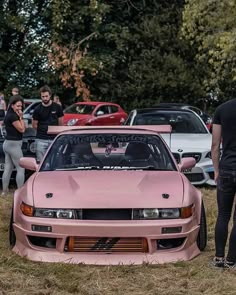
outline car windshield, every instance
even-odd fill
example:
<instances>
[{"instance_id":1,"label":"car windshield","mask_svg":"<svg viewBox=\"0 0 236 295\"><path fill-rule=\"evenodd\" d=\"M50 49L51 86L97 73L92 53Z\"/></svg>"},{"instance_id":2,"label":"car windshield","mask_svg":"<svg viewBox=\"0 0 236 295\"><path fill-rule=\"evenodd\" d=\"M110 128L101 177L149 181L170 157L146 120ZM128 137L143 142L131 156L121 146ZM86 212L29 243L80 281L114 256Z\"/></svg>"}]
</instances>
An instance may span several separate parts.
<instances>
[{"instance_id":1,"label":"car windshield","mask_svg":"<svg viewBox=\"0 0 236 295\"><path fill-rule=\"evenodd\" d=\"M124 134L67 134L57 137L50 149L41 167L40 171L69 170L176 170L176 167L169 152L160 137L156 135Z\"/></svg>"},{"instance_id":2,"label":"car windshield","mask_svg":"<svg viewBox=\"0 0 236 295\"><path fill-rule=\"evenodd\" d=\"M159 112L143 114L137 114L137 115L134 119L133 125L171 125L172 127L172 132L175 133L179 133L192 134L190 133L198 134L207 133L207 131L203 123L202 122L194 113L178 111L167 111L163 112L159 111Z\"/></svg>"},{"instance_id":3,"label":"car windshield","mask_svg":"<svg viewBox=\"0 0 236 295\"><path fill-rule=\"evenodd\" d=\"M94 105L86 104L74 104L70 106L64 110L64 113L67 114L82 114L86 115L88 114L92 114L92 113L95 108L95 106Z\"/></svg>"}]
</instances>

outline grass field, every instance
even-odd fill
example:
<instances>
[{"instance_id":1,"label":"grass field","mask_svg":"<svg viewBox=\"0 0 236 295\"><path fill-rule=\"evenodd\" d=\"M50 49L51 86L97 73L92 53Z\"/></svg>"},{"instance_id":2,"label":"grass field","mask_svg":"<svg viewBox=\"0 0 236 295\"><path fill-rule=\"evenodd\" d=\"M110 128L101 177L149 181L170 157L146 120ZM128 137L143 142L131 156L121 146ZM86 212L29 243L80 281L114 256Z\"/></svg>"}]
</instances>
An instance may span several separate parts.
<instances>
[{"instance_id":1,"label":"grass field","mask_svg":"<svg viewBox=\"0 0 236 295\"><path fill-rule=\"evenodd\" d=\"M92 295L129 294L137 295L146 294L157 294L176 295L189 294L193 295L200 294L219 294L236 295L236 271L213 269L208 266L209 261L214 255L214 227L216 216L215 190L201 189L204 197L207 214L208 228L208 245L206 249L200 256L189 262L179 262L174 264L158 265L124 266L107 266L103 267L97 266L73 265L63 264L35 263L19 257L11 252L8 245L8 226L12 196L0 198L0 295L21 294L39 295L74 294Z\"/></svg>"}]
</instances>

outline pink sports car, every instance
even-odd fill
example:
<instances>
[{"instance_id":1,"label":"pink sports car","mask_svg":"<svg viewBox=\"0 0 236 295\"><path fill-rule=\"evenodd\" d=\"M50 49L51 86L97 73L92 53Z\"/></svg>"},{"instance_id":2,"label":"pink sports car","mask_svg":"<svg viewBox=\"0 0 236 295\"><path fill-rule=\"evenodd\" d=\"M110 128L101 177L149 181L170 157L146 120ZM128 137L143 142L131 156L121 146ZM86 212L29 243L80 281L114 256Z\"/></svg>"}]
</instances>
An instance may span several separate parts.
<instances>
[{"instance_id":1,"label":"pink sports car","mask_svg":"<svg viewBox=\"0 0 236 295\"><path fill-rule=\"evenodd\" d=\"M195 166L195 158L183 158L181 163L177 165L176 161L159 133L171 132L171 126L67 127L63 126L50 128L49 133L59 133L50 147L41 163L37 164L34 158L21 158L21 166L35 172L20 189L16 190L15 194L9 233L10 243L16 253L31 260L38 261L95 264L141 264L145 262L156 264L191 259L197 255L205 248L207 240L206 220L203 202L200 191L195 188L180 171Z\"/></svg>"}]
</instances>

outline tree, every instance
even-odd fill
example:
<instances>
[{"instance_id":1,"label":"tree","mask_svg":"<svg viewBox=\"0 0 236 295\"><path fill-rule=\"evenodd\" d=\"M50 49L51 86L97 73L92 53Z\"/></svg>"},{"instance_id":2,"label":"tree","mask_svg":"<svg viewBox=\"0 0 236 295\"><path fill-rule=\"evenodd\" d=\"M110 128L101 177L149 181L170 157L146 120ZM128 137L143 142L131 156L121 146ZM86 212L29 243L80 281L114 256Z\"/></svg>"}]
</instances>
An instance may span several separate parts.
<instances>
[{"instance_id":1,"label":"tree","mask_svg":"<svg viewBox=\"0 0 236 295\"><path fill-rule=\"evenodd\" d=\"M54 15L53 32L52 39L55 44L50 59L55 68L62 73L61 77L66 86L77 87L77 94L86 93L84 100L88 98L119 101L127 108L131 108L135 106L140 106L157 104L161 100L181 100L193 101L202 94L199 76L200 71L192 61L193 53L185 40L179 39L179 31L182 21L181 17L183 6L183 1L179 0L172 1L171 4L164 1L147 0L95 1L78 0L74 2L66 1L61 6L61 1L55 0L53 11Z\"/></svg>"},{"instance_id":2,"label":"tree","mask_svg":"<svg viewBox=\"0 0 236 295\"><path fill-rule=\"evenodd\" d=\"M17 85L21 88L27 89L24 94L30 95L33 90L43 81L50 81L48 77L52 73L47 63L48 39L50 35L50 23L51 17L50 0L41 1L39 0L26 0L22 1L14 0L0 2L1 13L0 24L0 88L10 93L10 88Z\"/></svg>"},{"instance_id":3,"label":"tree","mask_svg":"<svg viewBox=\"0 0 236 295\"><path fill-rule=\"evenodd\" d=\"M236 94L235 82L236 80L236 28L235 22L236 14L236 0L225 0L219 1L213 0L209 1L197 0L187 0L183 14L182 34L191 44L197 47L196 61L205 66L206 69L203 82L205 93L206 94L213 90L213 92L219 92L223 96L230 94Z\"/></svg>"}]
</instances>

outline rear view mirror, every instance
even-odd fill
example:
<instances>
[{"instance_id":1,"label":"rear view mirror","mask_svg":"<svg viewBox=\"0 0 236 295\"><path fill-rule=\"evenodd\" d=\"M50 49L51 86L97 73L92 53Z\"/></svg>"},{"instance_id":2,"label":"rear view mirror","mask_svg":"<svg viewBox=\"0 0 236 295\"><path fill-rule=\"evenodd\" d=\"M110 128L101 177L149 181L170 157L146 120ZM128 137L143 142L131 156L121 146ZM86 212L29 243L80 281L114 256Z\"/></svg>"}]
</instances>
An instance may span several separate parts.
<instances>
[{"instance_id":1,"label":"rear view mirror","mask_svg":"<svg viewBox=\"0 0 236 295\"><path fill-rule=\"evenodd\" d=\"M38 169L38 165L35 158L31 157L22 157L20 160L19 165L23 168L28 169L26 170L36 171Z\"/></svg>"},{"instance_id":2,"label":"rear view mirror","mask_svg":"<svg viewBox=\"0 0 236 295\"><path fill-rule=\"evenodd\" d=\"M184 171L182 170L193 168L196 164L196 160L192 157L185 157L187 158L182 158L180 164L179 162L178 166L180 170L180 171Z\"/></svg>"}]
</instances>

